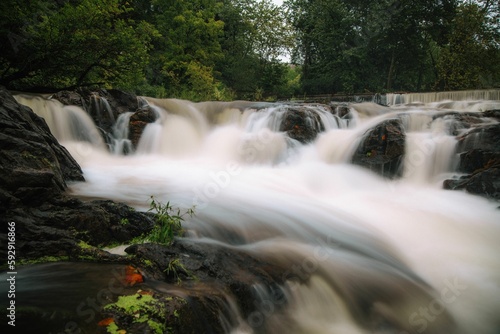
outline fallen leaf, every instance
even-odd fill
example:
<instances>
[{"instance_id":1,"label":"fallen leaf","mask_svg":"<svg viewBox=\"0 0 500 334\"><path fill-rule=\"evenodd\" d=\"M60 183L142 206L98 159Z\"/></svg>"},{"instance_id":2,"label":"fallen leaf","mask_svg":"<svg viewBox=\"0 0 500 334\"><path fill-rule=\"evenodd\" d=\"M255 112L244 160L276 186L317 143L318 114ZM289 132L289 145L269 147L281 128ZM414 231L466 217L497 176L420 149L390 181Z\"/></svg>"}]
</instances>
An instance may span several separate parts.
<instances>
[{"instance_id":1,"label":"fallen leaf","mask_svg":"<svg viewBox=\"0 0 500 334\"><path fill-rule=\"evenodd\" d=\"M98 323L98 326L105 327L114 322L114 319L112 318L106 318L102 320Z\"/></svg>"},{"instance_id":2,"label":"fallen leaf","mask_svg":"<svg viewBox=\"0 0 500 334\"><path fill-rule=\"evenodd\" d=\"M143 277L136 268L135 268L131 266L127 266L125 272L125 281L128 285L133 286L137 283L141 283L144 281Z\"/></svg>"}]
</instances>

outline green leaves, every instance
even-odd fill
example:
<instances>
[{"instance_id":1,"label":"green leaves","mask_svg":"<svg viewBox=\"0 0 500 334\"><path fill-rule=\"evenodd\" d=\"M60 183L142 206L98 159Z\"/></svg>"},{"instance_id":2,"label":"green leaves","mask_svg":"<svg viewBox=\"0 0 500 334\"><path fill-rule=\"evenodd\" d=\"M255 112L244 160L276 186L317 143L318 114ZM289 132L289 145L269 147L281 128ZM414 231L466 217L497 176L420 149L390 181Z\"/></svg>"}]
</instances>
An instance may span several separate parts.
<instances>
[{"instance_id":1,"label":"green leaves","mask_svg":"<svg viewBox=\"0 0 500 334\"><path fill-rule=\"evenodd\" d=\"M4 59L5 63L0 82L9 87L22 89L42 87L53 89L62 89L71 86L94 84L105 86L119 85L142 71L148 61L148 52L151 47L151 39L158 34L153 26L145 22L136 22L126 16L133 8L119 0L83 0L74 2L66 2L61 6L44 7L43 11L39 12L36 20L28 20L19 31L25 39L19 46L19 51L14 54L7 54ZM49 1L40 1L37 3L49 3Z\"/></svg>"}]
</instances>

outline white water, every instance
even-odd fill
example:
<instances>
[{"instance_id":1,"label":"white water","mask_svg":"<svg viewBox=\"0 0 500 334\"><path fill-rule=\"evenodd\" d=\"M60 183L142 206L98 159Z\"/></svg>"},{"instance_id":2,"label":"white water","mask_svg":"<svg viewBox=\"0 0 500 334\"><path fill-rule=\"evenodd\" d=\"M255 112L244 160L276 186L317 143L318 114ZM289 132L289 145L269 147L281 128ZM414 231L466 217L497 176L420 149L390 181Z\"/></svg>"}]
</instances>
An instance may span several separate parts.
<instances>
[{"instance_id":1,"label":"white water","mask_svg":"<svg viewBox=\"0 0 500 334\"><path fill-rule=\"evenodd\" d=\"M353 105L356 122L339 130L334 116L322 113L327 130L313 144L303 145L278 132L280 106L273 106L258 112L245 103L218 104L196 104L175 100L152 100L164 113L158 122L147 126L135 155L116 156L95 148L94 144L60 139L82 166L87 182L72 185L71 192L81 196L112 198L146 210L151 195L185 209L196 204L196 216L185 224L191 238L204 242L215 242L231 245L287 264L291 270L282 274L289 279L283 289L287 302L285 306L259 286L261 308L234 328L227 330L235 333L374 333L498 333L500 326L500 211L497 203L461 192L441 190L440 184L452 170L454 139L448 132L448 126L428 116L437 110L434 105L419 109L377 107L371 104ZM397 181L389 181L361 168L347 163L365 131L383 120L402 115L408 135L404 177Z\"/></svg>"}]
</instances>

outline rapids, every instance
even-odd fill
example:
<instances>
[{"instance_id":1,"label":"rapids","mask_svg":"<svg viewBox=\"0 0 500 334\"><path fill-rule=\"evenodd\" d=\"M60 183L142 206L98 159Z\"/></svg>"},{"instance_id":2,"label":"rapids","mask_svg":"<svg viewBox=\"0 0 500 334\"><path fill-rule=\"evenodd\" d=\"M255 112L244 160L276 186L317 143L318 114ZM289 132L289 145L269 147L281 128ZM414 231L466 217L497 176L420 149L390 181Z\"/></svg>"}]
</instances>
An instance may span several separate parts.
<instances>
[{"instance_id":1,"label":"rapids","mask_svg":"<svg viewBox=\"0 0 500 334\"><path fill-rule=\"evenodd\" d=\"M147 126L134 153L122 155L128 114L117 120L115 131L116 146L109 153L100 134L83 111L75 107L62 107L57 101L17 96L18 101L28 105L46 120L54 134L81 165L87 182L71 184L69 191L77 196L122 201L142 210L148 209L150 196L184 209L195 207L195 216L184 224L189 238L206 243L220 243L265 255L290 265L289 282L282 288L288 302L283 310L264 287L258 288L261 308L249 318L238 320L238 326L227 329L233 333L274 333L285 330L290 333L427 333L492 334L500 331L500 211L497 203L461 192L442 190L442 181L454 173L456 139L451 133L452 122L431 116L444 110L477 111L486 103L500 109L500 102L479 101L457 104L432 103L383 107L371 103L351 104L352 121L348 122L318 108L313 108L326 129L311 144L303 144L278 131L283 111L281 104L226 103L147 99L159 114L158 121ZM407 133L403 177L398 180L389 180L349 163L352 155L366 131L382 121L401 116ZM299 284L293 277L309 277L307 283Z\"/></svg>"}]
</instances>

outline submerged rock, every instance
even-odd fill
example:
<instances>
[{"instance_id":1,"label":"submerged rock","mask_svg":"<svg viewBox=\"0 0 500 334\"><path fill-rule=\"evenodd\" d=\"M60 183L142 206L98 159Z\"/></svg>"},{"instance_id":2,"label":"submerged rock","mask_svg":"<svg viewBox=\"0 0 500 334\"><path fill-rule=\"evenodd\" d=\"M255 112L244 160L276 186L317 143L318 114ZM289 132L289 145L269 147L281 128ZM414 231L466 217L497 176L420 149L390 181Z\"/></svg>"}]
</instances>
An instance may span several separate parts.
<instances>
[{"instance_id":1,"label":"submerged rock","mask_svg":"<svg viewBox=\"0 0 500 334\"><path fill-rule=\"evenodd\" d=\"M391 178L400 177L402 174L401 164L405 153L405 142L406 136L402 122L398 119L391 119L382 122L373 128L367 131L352 158L352 163L369 169L383 176Z\"/></svg>"}]
</instances>

